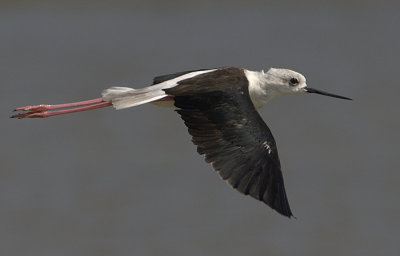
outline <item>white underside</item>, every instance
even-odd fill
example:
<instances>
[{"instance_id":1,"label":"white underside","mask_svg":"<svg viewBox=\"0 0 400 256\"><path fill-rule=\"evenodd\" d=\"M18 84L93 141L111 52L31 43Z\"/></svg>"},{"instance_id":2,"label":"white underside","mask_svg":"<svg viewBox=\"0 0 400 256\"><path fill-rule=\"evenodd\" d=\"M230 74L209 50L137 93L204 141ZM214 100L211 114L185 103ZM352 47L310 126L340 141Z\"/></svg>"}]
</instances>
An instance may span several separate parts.
<instances>
[{"instance_id":1,"label":"white underside","mask_svg":"<svg viewBox=\"0 0 400 256\"><path fill-rule=\"evenodd\" d=\"M135 89L127 87L112 87L103 91L102 96L105 101L112 101L113 106L118 110L121 109L132 107L143 104L159 100L167 96L168 96L163 90L177 86L179 81L180 81L194 77L198 75L214 71L217 69L211 69L209 70L197 71L189 73L183 75L167 81L154 85L139 89ZM169 106L173 106L172 102L166 102L160 101L154 103L158 105Z\"/></svg>"}]
</instances>

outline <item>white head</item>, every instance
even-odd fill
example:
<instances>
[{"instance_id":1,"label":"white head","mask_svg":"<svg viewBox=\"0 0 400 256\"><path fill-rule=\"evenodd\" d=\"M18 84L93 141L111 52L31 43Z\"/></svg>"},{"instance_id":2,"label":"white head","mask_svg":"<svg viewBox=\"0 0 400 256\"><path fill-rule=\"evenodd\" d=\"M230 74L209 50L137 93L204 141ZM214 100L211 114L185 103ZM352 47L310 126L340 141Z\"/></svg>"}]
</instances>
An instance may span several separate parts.
<instances>
[{"instance_id":1,"label":"white head","mask_svg":"<svg viewBox=\"0 0 400 256\"><path fill-rule=\"evenodd\" d=\"M269 91L276 96L288 94L304 93L307 86L306 82L306 78L301 74L297 72L287 69L270 68L264 75L265 81L265 89Z\"/></svg>"},{"instance_id":2,"label":"white head","mask_svg":"<svg viewBox=\"0 0 400 256\"><path fill-rule=\"evenodd\" d=\"M306 78L301 74L297 72L287 69L274 68L270 68L266 73L264 71L258 72L249 71L245 71L247 77L249 81L249 90L250 96L256 108L261 107L274 97L285 95L292 94L315 93L327 96L350 100L349 98L329 93L319 90L314 89L307 87Z\"/></svg>"}]
</instances>

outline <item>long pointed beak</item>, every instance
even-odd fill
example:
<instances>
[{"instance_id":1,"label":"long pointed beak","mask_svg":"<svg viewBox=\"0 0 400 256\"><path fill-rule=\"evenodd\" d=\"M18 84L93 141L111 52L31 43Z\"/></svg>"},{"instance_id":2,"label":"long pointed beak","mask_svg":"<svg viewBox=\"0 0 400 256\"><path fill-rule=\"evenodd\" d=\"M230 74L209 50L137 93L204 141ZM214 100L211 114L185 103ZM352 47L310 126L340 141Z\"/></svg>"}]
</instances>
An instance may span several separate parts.
<instances>
[{"instance_id":1,"label":"long pointed beak","mask_svg":"<svg viewBox=\"0 0 400 256\"><path fill-rule=\"evenodd\" d=\"M348 100L353 100L350 98L346 97L337 95L323 91L311 88L307 88L309 87L305 88L306 92L310 93L314 93L327 96L343 99Z\"/></svg>"}]
</instances>

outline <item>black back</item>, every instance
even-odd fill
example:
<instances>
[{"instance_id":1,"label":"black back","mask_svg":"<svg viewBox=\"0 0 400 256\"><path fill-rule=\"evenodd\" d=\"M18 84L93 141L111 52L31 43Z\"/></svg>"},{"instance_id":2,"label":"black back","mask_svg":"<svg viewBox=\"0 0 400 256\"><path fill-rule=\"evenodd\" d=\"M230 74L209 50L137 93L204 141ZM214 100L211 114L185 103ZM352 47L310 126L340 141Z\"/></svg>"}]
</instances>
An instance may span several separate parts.
<instances>
[{"instance_id":1,"label":"black back","mask_svg":"<svg viewBox=\"0 0 400 256\"><path fill-rule=\"evenodd\" d=\"M262 201L280 213L289 217L293 216L289 206L285 190L278 153L274 139L269 129L257 112L249 96L247 79L242 69L234 68L225 68L178 82L178 86L165 90L167 94L174 96L177 111L185 122L189 132L193 137L192 141L197 147L199 153L205 155L205 160L212 165L222 178L240 192Z\"/></svg>"},{"instance_id":2,"label":"black back","mask_svg":"<svg viewBox=\"0 0 400 256\"><path fill-rule=\"evenodd\" d=\"M180 76L184 75L188 73L199 71L203 71L208 69L197 69L199 70L194 70L179 72L171 74L157 76L153 78L153 85L164 82L165 81L173 79Z\"/></svg>"}]
</instances>

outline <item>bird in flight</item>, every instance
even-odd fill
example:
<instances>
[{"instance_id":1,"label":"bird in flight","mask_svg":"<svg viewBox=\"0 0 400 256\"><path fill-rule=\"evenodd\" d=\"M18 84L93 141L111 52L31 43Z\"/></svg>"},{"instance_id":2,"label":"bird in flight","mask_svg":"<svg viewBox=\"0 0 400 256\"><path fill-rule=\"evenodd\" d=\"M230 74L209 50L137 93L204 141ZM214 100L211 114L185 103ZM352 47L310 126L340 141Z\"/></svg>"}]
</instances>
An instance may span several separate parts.
<instances>
[{"instance_id":1,"label":"bird in flight","mask_svg":"<svg viewBox=\"0 0 400 256\"><path fill-rule=\"evenodd\" d=\"M246 69L233 67L222 68L194 70L159 76L155 77L151 86L139 89L124 87L112 87L103 91L101 98L64 104L52 105L40 105L20 107L15 109L18 113L10 117L15 118L41 118L111 106L117 109L123 109L147 103L174 107L184 121L192 138L193 143L197 146L198 153L205 156L205 161L211 164L215 171L234 188L240 192L263 202L279 213L290 218L293 214L290 208L285 190L279 157L275 141L270 130L256 110L263 106L270 100L278 96L292 94L314 93L349 100L349 98L314 89L307 87L305 76L292 70L271 68L267 72L261 71L251 71Z\"/></svg>"}]
</instances>

